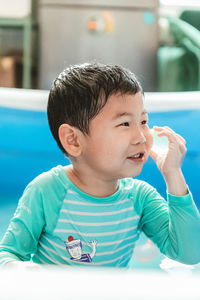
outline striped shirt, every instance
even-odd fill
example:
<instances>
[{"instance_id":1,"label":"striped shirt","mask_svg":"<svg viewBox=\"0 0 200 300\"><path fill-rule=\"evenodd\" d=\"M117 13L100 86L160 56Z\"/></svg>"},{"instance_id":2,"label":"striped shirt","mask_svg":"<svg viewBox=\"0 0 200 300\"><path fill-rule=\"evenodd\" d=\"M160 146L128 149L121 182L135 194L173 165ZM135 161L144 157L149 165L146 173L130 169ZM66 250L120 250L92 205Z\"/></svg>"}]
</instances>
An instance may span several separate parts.
<instances>
[{"instance_id":1,"label":"striped shirt","mask_svg":"<svg viewBox=\"0 0 200 300\"><path fill-rule=\"evenodd\" d=\"M190 193L182 197L168 196L168 203L158 194L156 190L146 183L137 179L127 178L120 180L118 191L109 197L101 198L91 196L78 189L67 176L63 167L59 166L40 175L27 186L19 202L18 207L0 246L0 264L15 260L32 260L37 263L43 264L70 265L82 265L126 267L131 259L136 242L142 230L155 242L162 252L172 258L185 262L191 254L196 257L196 248L200 243L195 239L200 225L198 210L195 206ZM195 229L193 233L188 234L191 228ZM190 209L190 216L187 215Z\"/></svg>"}]
</instances>

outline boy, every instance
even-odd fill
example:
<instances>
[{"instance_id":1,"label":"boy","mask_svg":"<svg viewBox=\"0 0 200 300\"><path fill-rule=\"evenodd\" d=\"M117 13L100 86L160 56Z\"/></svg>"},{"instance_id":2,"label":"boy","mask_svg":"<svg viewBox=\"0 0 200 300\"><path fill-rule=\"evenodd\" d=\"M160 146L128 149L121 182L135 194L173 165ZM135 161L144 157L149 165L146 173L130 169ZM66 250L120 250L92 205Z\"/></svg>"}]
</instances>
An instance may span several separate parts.
<instances>
[{"instance_id":1,"label":"boy","mask_svg":"<svg viewBox=\"0 0 200 300\"><path fill-rule=\"evenodd\" d=\"M169 141L169 150L165 156L160 156L151 150L152 144L152 136L148 127L148 117L143 105L143 91L135 76L129 71L119 66L105 65L90 63L71 67L63 71L55 81L50 92L47 111L50 129L58 145L65 155L69 157L72 164L66 167L58 166L47 172L40 175L28 185L24 192L14 216L0 246L0 263L9 267L15 266L26 267L27 261L31 261L30 265L49 264L108 266L126 267L132 255L135 244L141 230L156 243L162 253L173 259L188 264L194 264L200 262L200 215L192 199L181 170L181 163L186 151L184 139L167 127L154 127L158 135L167 137ZM166 181L168 203L159 195L155 189L146 183L132 178L139 174L150 153Z\"/></svg>"}]
</instances>

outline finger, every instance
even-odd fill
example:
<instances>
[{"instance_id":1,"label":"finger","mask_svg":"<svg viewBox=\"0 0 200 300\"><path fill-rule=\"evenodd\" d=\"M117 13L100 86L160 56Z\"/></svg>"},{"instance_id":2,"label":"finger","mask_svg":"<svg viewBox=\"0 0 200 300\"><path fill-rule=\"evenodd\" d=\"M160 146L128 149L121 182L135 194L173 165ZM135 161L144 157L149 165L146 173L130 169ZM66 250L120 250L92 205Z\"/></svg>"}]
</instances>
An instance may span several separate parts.
<instances>
[{"instance_id":1,"label":"finger","mask_svg":"<svg viewBox=\"0 0 200 300\"><path fill-rule=\"evenodd\" d=\"M179 148L182 153L186 153L187 151L187 149L184 143L180 143L179 146Z\"/></svg>"},{"instance_id":2,"label":"finger","mask_svg":"<svg viewBox=\"0 0 200 300\"><path fill-rule=\"evenodd\" d=\"M165 127L156 127L157 131L156 133L158 137L167 137L169 142L170 143L177 144L181 153L185 154L187 151L186 147L185 146L186 142L184 138L180 135L176 133L170 128L167 126L163 126Z\"/></svg>"},{"instance_id":3,"label":"finger","mask_svg":"<svg viewBox=\"0 0 200 300\"><path fill-rule=\"evenodd\" d=\"M157 136L162 137L167 137L169 141L174 141L174 142L178 140L179 142L179 140L176 136L176 134L174 134L171 132L167 130L164 130L160 131L158 134L157 132Z\"/></svg>"},{"instance_id":4,"label":"finger","mask_svg":"<svg viewBox=\"0 0 200 300\"><path fill-rule=\"evenodd\" d=\"M164 126L164 128L165 128L169 131L174 134L185 144L186 144L186 140L179 134L174 131L169 127L168 126Z\"/></svg>"},{"instance_id":5,"label":"finger","mask_svg":"<svg viewBox=\"0 0 200 300\"><path fill-rule=\"evenodd\" d=\"M175 133L170 127L166 126L163 127L170 131L174 133Z\"/></svg>"},{"instance_id":6,"label":"finger","mask_svg":"<svg viewBox=\"0 0 200 300\"><path fill-rule=\"evenodd\" d=\"M172 146L174 149L174 146L182 152L183 152L187 151L185 149L185 145L180 138L170 132L171 131L166 130L164 131L162 131L158 134L156 134L160 137L166 137L168 140L169 144L169 148L170 150Z\"/></svg>"},{"instance_id":7,"label":"finger","mask_svg":"<svg viewBox=\"0 0 200 300\"><path fill-rule=\"evenodd\" d=\"M155 126L156 131L160 132L164 131L164 129L168 130L170 132L175 135L185 144L186 144L186 140L179 134L172 130L170 127L166 126L161 127Z\"/></svg>"},{"instance_id":8,"label":"finger","mask_svg":"<svg viewBox=\"0 0 200 300\"><path fill-rule=\"evenodd\" d=\"M185 146L186 142L186 141L181 135L177 134L176 135L181 141Z\"/></svg>"},{"instance_id":9,"label":"finger","mask_svg":"<svg viewBox=\"0 0 200 300\"><path fill-rule=\"evenodd\" d=\"M165 131L161 131L158 135L159 137L163 137L164 136L168 138L169 144L169 148L171 143L171 145L176 145L177 148L178 146L179 151L183 154L185 154L187 150L185 144L185 140L180 139L180 137L175 134L171 133L171 132L167 130Z\"/></svg>"},{"instance_id":10,"label":"finger","mask_svg":"<svg viewBox=\"0 0 200 300\"><path fill-rule=\"evenodd\" d=\"M150 155L153 160L156 161L158 157L158 155L155 151L151 150L150 151Z\"/></svg>"},{"instance_id":11,"label":"finger","mask_svg":"<svg viewBox=\"0 0 200 300\"><path fill-rule=\"evenodd\" d=\"M164 137L163 136L167 137L169 141L179 143L177 144L183 145L181 144L185 145L186 143L185 139L181 137L181 136L177 134L172 131L168 130L162 130L164 131L160 131L157 135L160 137Z\"/></svg>"},{"instance_id":12,"label":"finger","mask_svg":"<svg viewBox=\"0 0 200 300\"><path fill-rule=\"evenodd\" d=\"M166 126L153 126L153 128L155 131L159 131L167 129L168 130L175 133L170 127Z\"/></svg>"},{"instance_id":13,"label":"finger","mask_svg":"<svg viewBox=\"0 0 200 300\"><path fill-rule=\"evenodd\" d=\"M163 127L157 126L153 126L153 128L152 129L156 131L159 131L163 130Z\"/></svg>"}]
</instances>

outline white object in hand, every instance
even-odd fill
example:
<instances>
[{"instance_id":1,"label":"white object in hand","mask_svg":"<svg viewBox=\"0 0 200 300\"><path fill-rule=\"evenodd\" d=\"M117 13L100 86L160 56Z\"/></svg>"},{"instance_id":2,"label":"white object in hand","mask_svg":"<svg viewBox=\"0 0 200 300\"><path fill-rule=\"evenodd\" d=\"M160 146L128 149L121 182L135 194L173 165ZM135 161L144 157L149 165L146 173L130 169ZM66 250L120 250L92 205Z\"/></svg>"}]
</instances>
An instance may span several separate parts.
<instances>
[{"instance_id":1,"label":"white object in hand","mask_svg":"<svg viewBox=\"0 0 200 300\"><path fill-rule=\"evenodd\" d=\"M162 154L162 155L167 153L168 151L169 142L167 137L161 136L163 137L159 137L157 134L157 131L153 129L150 129L151 133L153 137L153 142L152 151L156 152L158 154Z\"/></svg>"}]
</instances>

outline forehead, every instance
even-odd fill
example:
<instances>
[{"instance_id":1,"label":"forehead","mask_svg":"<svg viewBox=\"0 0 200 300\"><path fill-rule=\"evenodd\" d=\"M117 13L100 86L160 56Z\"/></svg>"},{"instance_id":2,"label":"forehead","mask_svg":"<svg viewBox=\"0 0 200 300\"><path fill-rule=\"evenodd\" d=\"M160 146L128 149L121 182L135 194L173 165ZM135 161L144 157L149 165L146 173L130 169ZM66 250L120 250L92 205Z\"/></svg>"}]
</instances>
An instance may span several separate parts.
<instances>
[{"instance_id":1,"label":"forehead","mask_svg":"<svg viewBox=\"0 0 200 300\"><path fill-rule=\"evenodd\" d=\"M143 95L140 92L134 95L132 94L127 94L123 95L118 93L119 94L114 94L109 97L107 102L99 114L100 118L104 117L108 117L112 119L116 117L119 117L125 113L129 113L133 115L137 114L136 115L144 113Z\"/></svg>"}]
</instances>

